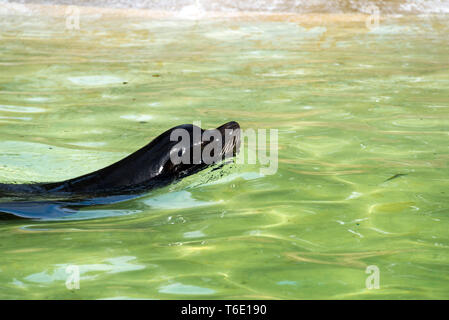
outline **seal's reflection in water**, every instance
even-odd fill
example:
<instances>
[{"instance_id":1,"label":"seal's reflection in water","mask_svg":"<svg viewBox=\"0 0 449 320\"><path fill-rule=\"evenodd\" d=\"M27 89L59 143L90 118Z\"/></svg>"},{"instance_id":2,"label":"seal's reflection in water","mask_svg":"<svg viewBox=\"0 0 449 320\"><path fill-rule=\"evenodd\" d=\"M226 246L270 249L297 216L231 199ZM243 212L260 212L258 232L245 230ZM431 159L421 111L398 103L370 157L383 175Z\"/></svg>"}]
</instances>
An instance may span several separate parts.
<instances>
[{"instance_id":1,"label":"seal's reflection in water","mask_svg":"<svg viewBox=\"0 0 449 320\"><path fill-rule=\"evenodd\" d=\"M0 220L30 219L59 220L66 219L78 213L80 209L87 207L112 204L134 199L139 197L142 195L132 194L126 195L117 195L106 197L94 197L90 199L73 199L38 200L19 200L0 203Z\"/></svg>"},{"instance_id":2,"label":"seal's reflection in water","mask_svg":"<svg viewBox=\"0 0 449 320\"><path fill-rule=\"evenodd\" d=\"M141 196L144 192L166 186L171 183L198 172L220 161L234 156L238 153L240 146L240 128L237 122L229 122L213 130L205 130L193 125L183 125L175 127L163 133L146 146L127 157L107 167L80 177L59 182L51 183L23 184L0 184L0 191L8 200L0 205L0 219L22 218L41 219L57 219L66 217L74 214L81 208L89 206L109 204L125 201ZM188 138L187 142L180 135L173 139L173 133L177 130L181 130L186 133ZM174 157L173 152L180 156L187 155L187 159L177 159L181 161L173 161ZM202 153L196 158L195 147ZM205 157L205 150L209 151L209 158Z\"/></svg>"}]
</instances>

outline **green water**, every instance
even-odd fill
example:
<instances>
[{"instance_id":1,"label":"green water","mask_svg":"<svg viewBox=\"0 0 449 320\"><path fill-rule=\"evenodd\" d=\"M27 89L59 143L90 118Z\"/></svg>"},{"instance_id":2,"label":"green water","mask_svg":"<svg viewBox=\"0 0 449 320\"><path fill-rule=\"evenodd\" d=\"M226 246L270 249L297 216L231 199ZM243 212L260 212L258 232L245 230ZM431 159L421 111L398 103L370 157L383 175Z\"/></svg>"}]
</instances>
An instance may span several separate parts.
<instances>
[{"instance_id":1,"label":"green water","mask_svg":"<svg viewBox=\"0 0 449 320\"><path fill-rule=\"evenodd\" d=\"M449 181L448 160L449 116L448 29L444 19L407 17L400 20L385 20L374 32L367 29L363 21L315 23L245 20L211 21L175 21L129 18L81 20L81 30L66 30L63 18L27 17L2 17L0 36L0 182L54 181L74 177L107 165L140 148L163 131L178 124L201 121L203 128L215 127L227 121L237 120L243 129L279 129L279 160L276 175L260 175L261 164L229 165L219 172L202 172L179 183L122 203L86 208L67 221L0 221L0 298L100 299L105 298L194 299L376 299L449 298ZM81 275L79 291L66 289L66 266L77 265ZM367 289L365 269L372 264L380 270L380 289Z\"/></svg>"}]
</instances>

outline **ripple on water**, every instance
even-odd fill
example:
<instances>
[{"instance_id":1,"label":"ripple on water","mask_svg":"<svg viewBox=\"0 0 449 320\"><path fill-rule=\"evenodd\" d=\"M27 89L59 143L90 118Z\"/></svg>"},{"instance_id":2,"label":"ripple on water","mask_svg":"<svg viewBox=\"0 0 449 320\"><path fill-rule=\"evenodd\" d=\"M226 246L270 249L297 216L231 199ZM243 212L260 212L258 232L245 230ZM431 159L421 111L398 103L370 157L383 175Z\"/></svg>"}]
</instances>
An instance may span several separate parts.
<instances>
[{"instance_id":1,"label":"ripple on water","mask_svg":"<svg viewBox=\"0 0 449 320\"><path fill-rule=\"evenodd\" d=\"M167 285L166 285L159 288L159 292L162 293L170 294L189 295L199 295L214 294L216 291L212 289L208 288L200 287L199 286L187 285L180 283L175 283Z\"/></svg>"},{"instance_id":2,"label":"ripple on water","mask_svg":"<svg viewBox=\"0 0 449 320\"><path fill-rule=\"evenodd\" d=\"M297 282L296 281L284 280L282 281L278 281L277 284L280 285L297 285Z\"/></svg>"},{"instance_id":3,"label":"ripple on water","mask_svg":"<svg viewBox=\"0 0 449 320\"><path fill-rule=\"evenodd\" d=\"M32 117L10 117L0 116L0 119L5 120L17 120L28 121L32 120Z\"/></svg>"},{"instance_id":4,"label":"ripple on water","mask_svg":"<svg viewBox=\"0 0 449 320\"><path fill-rule=\"evenodd\" d=\"M201 201L193 198L190 192L183 190L184 191L172 192L168 193L143 201L147 205L155 208L166 209L179 209L211 205L218 203L216 202Z\"/></svg>"},{"instance_id":5,"label":"ripple on water","mask_svg":"<svg viewBox=\"0 0 449 320\"><path fill-rule=\"evenodd\" d=\"M46 112L46 110L42 108L34 107L17 106L11 105L0 105L0 111L8 112L23 113L35 113Z\"/></svg>"},{"instance_id":6,"label":"ripple on water","mask_svg":"<svg viewBox=\"0 0 449 320\"><path fill-rule=\"evenodd\" d=\"M196 230L198 231L186 232L183 234L184 238L196 238L203 237L206 235L200 230Z\"/></svg>"},{"instance_id":7,"label":"ripple on water","mask_svg":"<svg viewBox=\"0 0 449 320\"><path fill-rule=\"evenodd\" d=\"M418 128L429 128L441 126L442 128L445 124L446 120L442 119L436 119L438 118L433 119L417 118L415 119L400 119L392 121L392 124L399 127Z\"/></svg>"},{"instance_id":8,"label":"ripple on water","mask_svg":"<svg viewBox=\"0 0 449 320\"><path fill-rule=\"evenodd\" d=\"M262 76L265 77L278 77L293 76L304 75L305 73L305 71L301 69L297 69L299 70L295 70L277 71L271 71L271 72L259 74ZM289 101L291 100L289 99L288 99Z\"/></svg>"},{"instance_id":9,"label":"ripple on water","mask_svg":"<svg viewBox=\"0 0 449 320\"><path fill-rule=\"evenodd\" d=\"M85 220L101 218L123 216L135 214L142 212L141 210L124 210L126 209L118 210L114 210L109 209L105 210L87 210L79 211L68 216L57 217L59 218L53 220Z\"/></svg>"},{"instance_id":10,"label":"ripple on water","mask_svg":"<svg viewBox=\"0 0 449 320\"><path fill-rule=\"evenodd\" d=\"M92 147L92 148L96 147L100 147L106 145L106 143L104 142L95 142L81 141L79 142L73 142L69 144L71 145L85 147Z\"/></svg>"},{"instance_id":11,"label":"ripple on water","mask_svg":"<svg viewBox=\"0 0 449 320\"><path fill-rule=\"evenodd\" d=\"M88 276L83 274L97 272L111 274L144 269L146 266L130 263L130 261L137 258L133 256L121 256L119 257L111 258L103 260L106 263L78 265L81 280L95 279L99 274L90 275ZM67 273L66 270L69 264L57 264L53 272L47 272L47 270L29 275L23 279L27 281L37 283L51 283L55 281L66 281L67 277Z\"/></svg>"},{"instance_id":12,"label":"ripple on water","mask_svg":"<svg viewBox=\"0 0 449 320\"><path fill-rule=\"evenodd\" d=\"M133 121L148 121L152 119L153 117L150 115L140 115L131 114L127 115L124 115L120 116L120 118Z\"/></svg>"},{"instance_id":13,"label":"ripple on water","mask_svg":"<svg viewBox=\"0 0 449 320\"><path fill-rule=\"evenodd\" d=\"M82 85L90 86L103 85L119 83L123 83L125 81L121 78L116 76L101 75L97 75L95 76L89 76L69 77L67 78L69 81L77 85Z\"/></svg>"},{"instance_id":14,"label":"ripple on water","mask_svg":"<svg viewBox=\"0 0 449 320\"><path fill-rule=\"evenodd\" d=\"M242 173L234 173L224 176L219 179L209 182L202 184L204 186L216 185L217 184L228 183L236 179L241 178L247 181L261 178L265 176L264 174L257 172L244 172Z\"/></svg>"},{"instance_id":15,"label":"ripple on water","mask_svg":"<svg viewBox=\"0 0 449 320\"><path fill-rule=\"evenodd\" d=\"M49 98L45 97L31 97L26 99L27 101L36 102L44 102L49 100Z\"/></svg>"}]
</instances>

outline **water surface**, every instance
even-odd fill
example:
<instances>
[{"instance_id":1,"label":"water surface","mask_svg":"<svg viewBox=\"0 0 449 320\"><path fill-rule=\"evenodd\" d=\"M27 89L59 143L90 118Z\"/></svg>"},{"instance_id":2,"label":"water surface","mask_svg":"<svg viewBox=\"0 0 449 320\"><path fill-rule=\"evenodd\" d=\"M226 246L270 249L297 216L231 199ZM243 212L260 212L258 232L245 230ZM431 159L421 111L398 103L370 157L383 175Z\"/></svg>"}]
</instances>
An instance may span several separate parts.
<instances>
[{"instance_id":1,"label":"water surface","mask_svg":"<svg viewBox=\"0 0 449 320\"><path fill-rule=\"evenodd\" d=\"M449 294L448 121L449 114L448 29L444 17L408 17L383 19L376 30L366 29L365 20L321 16L317 18L197 20L153 19L129 16L113 17L81 17L80 30L66 30L64 17L2 15L0 37L0 182L52 181L70 178L101 168L137 150L166 129L179 124L199 121L207 129L235 119L244 128L279 129L279 166L276 175L260 175L260 165L229 165L219 171L199 173L171 186L119 203L85 208L63 221L0 221L0 298L106 299L111 298L187 299L302 299L306 298L347 299L447 298ZM365 269L372 264L380 269L380 290L367 290ZM78 265L81 279L79 291L66 289L67 267Z\"/></svg>"}]
</instances>

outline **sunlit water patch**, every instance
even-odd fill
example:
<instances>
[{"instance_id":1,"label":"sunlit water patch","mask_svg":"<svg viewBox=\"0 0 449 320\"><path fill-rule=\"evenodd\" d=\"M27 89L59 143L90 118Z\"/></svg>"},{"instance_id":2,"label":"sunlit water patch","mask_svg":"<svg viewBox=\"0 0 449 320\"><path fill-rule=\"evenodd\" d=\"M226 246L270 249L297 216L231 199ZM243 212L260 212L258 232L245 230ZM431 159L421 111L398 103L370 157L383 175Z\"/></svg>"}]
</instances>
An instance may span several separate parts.
<instances>
[{"instance_id":1,"label":"sunlit water patch","mask_svg":"<svg viewBox=\"0 0 449 320\"><path fill-rule=\"evenodd\" d=\"M127 256L122 257L118 257L106 259L105 258L104 263L81 265L78 266L80 280L93 280L100 276L102 273L111 274L144 269L145 266L136 264L132 262L137 257ZM44 271L26 276L24 280L28 282L41 283L51 283L55 281L66 281L67 277L67 269L70 265L63 264L59 265L56 265L52 271ZM19 284L23 285L23 281Z\"/></svg>"},{"instance_id":2,"label":"sunlit water patch","mask_svg":"<svg viewBox=\"0 0 449 320\"><path fill-rule=\"evenodd\" d=\"M0 105L0 111L18 113L30 113L45 112L45 109L40 108L36 107L26 107L22 106L4 105Z\"/></svg>"},{"instance_id":3,"label":"sunlit water patch","mask_svg":"<svg viewBox=\"0 0 449 320\"><path fill-rule=\"evenodd\" d=\"M105 75L107 76L88 76L72 77L68 77L68 80L72 83L77 85L88 86L106 85L119 83L123 83L124 81L125 80L118 77L113 76L109 76Z\"/></svg>"}]
</instances>

